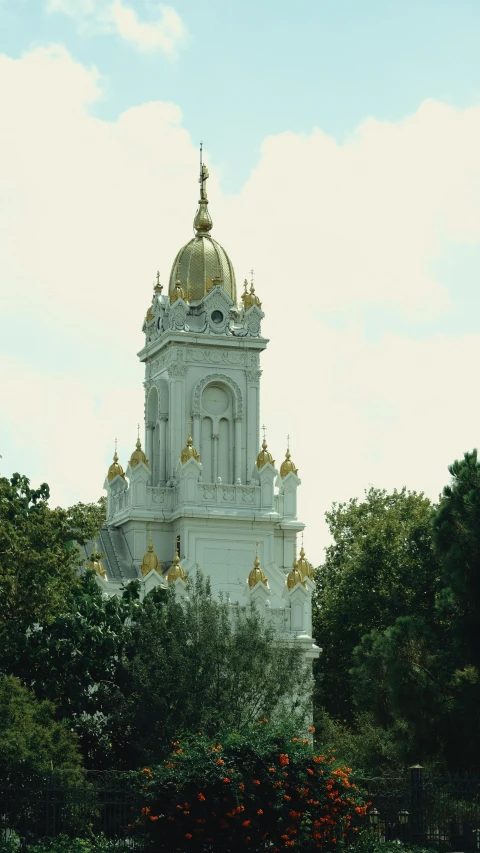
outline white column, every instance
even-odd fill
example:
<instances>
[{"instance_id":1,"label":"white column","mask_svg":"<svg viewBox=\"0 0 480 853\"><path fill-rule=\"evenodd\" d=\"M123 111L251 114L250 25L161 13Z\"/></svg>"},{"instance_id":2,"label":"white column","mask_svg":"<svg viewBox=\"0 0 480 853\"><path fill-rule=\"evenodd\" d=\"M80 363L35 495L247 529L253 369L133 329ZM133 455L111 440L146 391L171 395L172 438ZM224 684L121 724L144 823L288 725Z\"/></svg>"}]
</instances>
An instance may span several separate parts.
<instances>
[{"instance_id":1,"label":"white column","mask_svg":"<svg viewBox=\"0 0 480 853\"><path fill-rule=\"evenodd\" d=\"M200 425L201 423L200 414L194 414L193 419L193 433L192 437L194 446L199 452L200 444Z\"/></svg>"},{"instance_id":2,"label":"white column","mask_svg":"<svg viewBox=\"0 0 480 853\"><path fill-rule=\"evenodd\" d=\"M238 415L234 421L234 481L238 479L242 482L241 461L241 434L242 420Z\"/></svg>"},{"instance_id":3,"label":"white column","mask_svg":"<svg viewBox=\"0 0 480 853\"><path fill-rule=\"evenodd\" d=\"M217 482L218 474L218 462L219 434L212 433L213 447L212 445L213 455L213 480L215 484Z\"/></svg>"},{"instance_id":4,"label":"white column","mask_svg":"<svg viewBox=\"0 0 480 853\"><path fill-rule=\"evenodd\" d=\"M166 470L166 422L168 418L168 414L160 414L158 423L159 425L159 469L158 476L160 484L164 485L167 479Z\"/></svg>"},{"instance_id":5,"label":"white column","mask_svg":"<svg viewBox=\"0 0 480 853\"><path fill-rule=\"evenodd\" d=\"M152 474L152 482L155 486L156 475L157 477L159 473L154 471L154 460L153 439L155 424L151 421L146 422L145 450Z\"/></svg>"}]
</instances>

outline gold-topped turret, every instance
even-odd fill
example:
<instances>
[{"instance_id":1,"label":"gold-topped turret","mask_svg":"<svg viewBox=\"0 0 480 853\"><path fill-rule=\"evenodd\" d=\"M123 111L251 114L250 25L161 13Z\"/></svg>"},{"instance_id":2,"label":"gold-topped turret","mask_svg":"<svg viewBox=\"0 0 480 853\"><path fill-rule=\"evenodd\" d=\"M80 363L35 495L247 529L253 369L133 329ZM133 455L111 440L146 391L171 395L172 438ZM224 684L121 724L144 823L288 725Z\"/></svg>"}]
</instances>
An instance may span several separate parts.
<instances>
[{"instance_id":1,"label":"gold-topped turret","mask_svg":"<svg viewBox=\"0 0 480 853\"><path fill-rule=\"evenodd\" d=\"M307 577L314 583L313 568L310 562L306 559L303 544L300 551L300 557L298 561L297 566L302 575L303 579Z\"/></svg>"},{"instance_id":2,"label":"gold-topped turret","mask_svg":"<svg viewBox=\"0 0 480 853\"><path fill-rule=\"evenodd\" d=\"M256 294L253 279L253 270L251 270L252 280L251 278L250 289L248 292L248 283L246 279L244 281L244 292L241 297L242 299L244 310L246 311L254 305L258 306L261 310L262 304L259 298Z\"/></svg>"},{"instance_id":3,"label":"gold-topped turret","mask_svg":"<svg viewBox=\"0 0 480 853\"><path fill-rule=\"evenodd\" d=\"M193 441L190 433L188 436L186 445L182 451L180 459L181 463L184 464L191 458L194 458L198 462L200 462L200 456L199 454L193 445Z\"/></svg>"},{"instance_id":4,"label":"gold-topped turret","mask_svg":"<svg viewBox=\"0 0 480 853\"><path fill-rule=\"evenodd\" d=\"M268 462L273 466L275 466L275 462L273 458L271 453L267 450L266 433L266 428L267 427L263 426L264 436L262 444L262 448L257 457L256 464L257 468L260 469Z\"/></svg>"},{"instance_id":5,"label":"gold-topped turret","mask_svg":"<svg viewBox=\"0 0 480 853\"><path fill-rule=\"evenodd\" d=\"M260 561L257 553L254 561L254 565L248 576L248 584L251 589L255 587L260 581L266 586L268 586L268 582L266 577L260 565Z\"/></svg>"},{"instance_id":6,"label":"gold-topped turret","mask_svg":"<svg viewBox=\"0 0 480 853\"><path fill-rule=\"evenodd\" d=\"M146 465L147 468L150 468L148 459L142 449L139 434L138 435L136 443L136 448L133 452L130 459L130 466L132 469L141 462Z\"/></svg>"},{"instance_id":7,"label":"gold-topped turret","mask_svg":"<svg viewBox=\"0 0 480 853\"><path fill-rule=\"evenodd\" d=\"M200 148L200 175L199 179L200 187L200 193L199 206L194 221L194 228L197 235L206 234L212 229L213 223L208 208L208 200L206 188L206 181L209 177L209 173L207 167L203 163L202 152L203 146L201 143Z\"/></svg>"},{"instance_id":8,"label":"gold-topped turret","mask_svg":"<svg viewBox=\"0 0 480 853\"><path fill-rule=\"evenodd\" d=\"M179 578L186 582L186 575L184 570L180 563L180 559L177 551L174 557L173 563L169 569L167 573L167 580L169 584L174 582Z\"/></svg>"},{"instance_id":9,"label":"gold-topped turret","mask_svg":"<svg viewBox=\"0 0 480 853\"><path fill-rule=\"evenodd\" d=\"M103 566L98 557L97 545L95 541L93 552L88 563L87 564L87 568L94 571L101 576L104 580L108 580L105 570Z\"/></svg>"},{"instance_id":10,"label":"gold-topped turret","mask_svg":"<svg viewBox=\"0 0 480 853\"><path fill-rule=\"evenodd\" d=\"M292 568L287 577L287 586L290 591L292 589L299 583L305 586L305 582L301 573L297 560L295 556Z\"/></svg>"},{"instance_id":11,"label":"gold-topped turret","mask_svg":"<svg viewBox=\"0 0 480 853\"><path fill-rule=\"evenodd\" d=\"M117 452L117 441L115 438L115 450L113 460L113 462L110 466L107 473L107 479L110 483L116 476L121 476L124 480L125 478L124 470L118 461L119 458Z\"/></svg>"},{"instance_id":12,"label":"gold-topped turret","mask_svg":"<svg viewBox=\"0 0 480 853\"><path fill-rule=\"evenodd\" d=\"M182 286L179 278L177 278L175 283L175 287L170 296L170 303L172 304L180 298L187 302L187 294Z\"/></svg>"},{"instance_id":13,"label":"gold-topped turret","mask_svg":"<svg viewBox=\"0 0 480 853\"><path fill-rule=\"evenodd\" d=\"M160 282L160 274L158 270L157 271L156 278L156 282L154 286L154 293L160 295L161 295L163 289L163 285Z\"/></svg>"},{"instance_id":14,"label":"gold-topped turret","mask_svg":"<svg viewBox=\"0 0 480 853\"><path fill-rule=\"evenodd\" d=\"M285 459L282 463L280 469L280 474L282 478L286 477L288 473L292 472L296 475L298 475L298 470L291 458L290 450L287 448Z\"/></svg>"},{"instance_id":15,"label":"gold-topped turret","mask_svg":"<svg viewBox=\"0 0 480 853\"><path fill-rule=\"evenodd\" d=\"M160 575L163 567L153 549L153 543L150 535L148 542L147 551L143 557L141 567L141 572L144 577L151 571L155 569Z\"/></svg>"}]
</instances>

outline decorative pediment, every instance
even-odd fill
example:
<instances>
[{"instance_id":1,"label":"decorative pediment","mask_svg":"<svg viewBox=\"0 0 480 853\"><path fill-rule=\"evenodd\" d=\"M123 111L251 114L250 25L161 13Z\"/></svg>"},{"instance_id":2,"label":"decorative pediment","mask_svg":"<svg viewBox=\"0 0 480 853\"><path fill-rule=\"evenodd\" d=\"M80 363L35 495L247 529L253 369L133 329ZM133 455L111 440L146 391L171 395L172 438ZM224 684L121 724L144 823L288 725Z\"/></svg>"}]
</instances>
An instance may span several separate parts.
<instances>
[{"instance_id":1,"label":"decorative pediment","mask_svg":"<svg viewBox=\"0 0 480 853\"><path fill-rule=\"evenodd\" d=\"M244 319L244 324L247 330L248 335L252 337L256 337L260 336L261 330L261 320L265 317L264 313L257 305L253 305L245 312Z\"/></svg>"},{"instance_id":2,"label":"decorative pediment","mask_svg":"<svg viewBox=\"0 0 480 853\"><path fill-rule=\"evenodd\" d=\"M230 313L232 307L234 303L221 286L217 285L207 294L203 301L203 306L205 313L208 332L216 334L224 334L229 331Z\"/></svg>"}]
</instances>

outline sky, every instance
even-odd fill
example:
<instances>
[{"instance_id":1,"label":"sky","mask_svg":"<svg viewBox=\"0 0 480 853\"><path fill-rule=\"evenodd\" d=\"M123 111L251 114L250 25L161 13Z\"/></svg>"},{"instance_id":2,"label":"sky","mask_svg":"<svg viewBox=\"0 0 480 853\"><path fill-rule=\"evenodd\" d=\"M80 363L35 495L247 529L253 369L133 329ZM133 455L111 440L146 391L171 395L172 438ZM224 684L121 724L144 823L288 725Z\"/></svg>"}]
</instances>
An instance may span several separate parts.
<instances>
[{"instance_id":1,"label":"sky","mask_svg":"<svg viewBox=\"0 0 480 853\"><path fill-rule=\"evenodd\" d=\"M172 5L145 0L0 0L0 471L5 476L17 471L51 486L53 506L98 499L117 435L120 460L126 466L143 416L143 369L136 356L143 343L142 325L157 268L166 284L177 249L191 238L198 193L198 146L201 139L210 173L209 195L214 234L230 255L240 284L252 268L265 313L263 332L271 340L262 360L262 416L270 449L279 465L285 453L287 436L302 482L298 499L308 557L317 565L329 538L324 516L334 502L345 502L372 486L423 491L434 501L449 480L448 465L479 444L480 404L477 382L480 347L480 62L478 51L480 4L473 0L298 0L294 5L272 0L179 0Z\"/></svg>"}]
</instances>

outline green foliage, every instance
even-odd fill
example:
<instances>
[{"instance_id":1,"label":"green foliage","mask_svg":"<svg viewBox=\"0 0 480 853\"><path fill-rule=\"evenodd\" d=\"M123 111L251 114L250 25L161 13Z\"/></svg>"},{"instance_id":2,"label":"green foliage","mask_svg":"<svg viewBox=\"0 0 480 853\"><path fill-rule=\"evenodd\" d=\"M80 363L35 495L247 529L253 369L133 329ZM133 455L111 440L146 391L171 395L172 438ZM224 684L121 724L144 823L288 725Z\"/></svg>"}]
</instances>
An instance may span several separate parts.
<instances>
[{"instance_id":1,"label":"green foliage","mask_svg":"<svg viewBox=\"0 0 480 853\"><path fill-rule=\"evenodd\" d=\"M120 681L124 701L117 704L117 731L129 733L121 745L122 760L130 767L157 762L163 758L172 739L183 732L201 730L212 735L223 725L239 731L261 716L274 710L303 715L310 699L311 682L299 650L279 641L271 627L267 626L257 612L244 613L232 610L227 602L214 599L208 583L199 572L191 581L187 600L180 604L172 591L157 590L146 596L142 607L135 611L129 646L126 650L122 677Z\"/></svg>"},{"instance_id":2,"label":"green foliage","mask_svg":"<svg viewBox=\"0 0 480 853\"><path fill-rule=\"evenodd\" d=\"M345 504L335 504L326 517L334 542L327 548L325 561L318 571L318 586L314 611L314 635L324 651L317 664L318 704L324 705L329 712L341 720L352 722L354 714L354 682L350 675L354 650L371 631L384 631L399 618L413 614L428 626L434 622L436 593L438 589L440 568L433 546L431 527L431 503L424 495L402 489L389 495L386 491L370 488L362 502L354 499Z\"/></svg>"},{"instance_id":3,"label":"green foliage","mask_svg":"<svg viewBox=\"0 0 480 853\"><path fill-rule=\"evenodd\" d=\"M64 608L65 599L78 582L79 553L72 540L85 541L102 522L103 508L99 506L80 504L67 510L59 508L52 509L48 506L49 488L44 482L39 489L31 489L28 478L15 473L11 479L0 477L0 645L3 655L14 655L27 630L37 624L49 624ZM0 671L4 662L0 656Z\"/></svg>"},{"instance_id":4,"label":"green foliage","mask_svg":"<svg viewBox=\"0 0 480 853\"><path fill-rule=\"evenodd\" d=\"M143 812L144 824L153 836L155 851L183 850L188 841L188 849L200 851L211 845L211 849L227 852L240 849L263 850L271 844L279 851L294 846L302 851L340 847L354 813L365 815L365 805L356 787L350 780L350 769L339 765L332 755L314 751L307 737L298 737L293 723L271 724L266 719L240 732L219 731L214 741L200 733L173 744L172 752L159 767L144 769L146 802Z\"/></svg>"},{"instance_id":5,"label":"green foliage","mask_svg":"<svg viewBox=\"0 0 480 853\"><path fill-rule=\"evenodd\" d=\"M97 836L91 839L75 838L71 838L66 835L60 835L53 838L47 838L40 842L29 844L20 848L27 853L108 853L110 851L119 849L118 844L116 847L102 836ZM7 840L0 840L0 853L18 853L20 840L16 835L12 834Z\"/></svg>"},{"instance_id":6,"label":"green foliage","mask_svg":"<svg viewBox=\"0 0 480 853\"><path fill-rule=\"evenodd\" d=\"M79 772L81 761L76 736L63 724L54 720L54 710L51 703L38 701L17 679L11 676L2 676L0 680L0 764L3 782L9 781L18 784L32 775L56 769L71 770L75 773Z\"/></svg>"}]
</instances>

